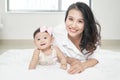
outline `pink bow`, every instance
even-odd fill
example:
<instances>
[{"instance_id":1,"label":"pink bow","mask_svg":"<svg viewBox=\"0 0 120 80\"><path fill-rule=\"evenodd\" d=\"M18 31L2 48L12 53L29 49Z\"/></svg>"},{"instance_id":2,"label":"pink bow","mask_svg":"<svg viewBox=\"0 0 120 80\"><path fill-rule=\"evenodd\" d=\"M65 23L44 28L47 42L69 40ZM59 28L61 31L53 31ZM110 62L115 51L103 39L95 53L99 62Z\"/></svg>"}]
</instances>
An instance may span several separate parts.
<instances>
[{"instance_id":1,"label":"pink bow","mask_svg":"<svg viewBox=\"0 0 120 80\"><path fill-rule=\"evenodd\" d=\"M43 26L41 27L40 28L40 32L43 32L47 31L51 36L52 34L52 28L50 27Z\"/></svg>"}]
</instances>

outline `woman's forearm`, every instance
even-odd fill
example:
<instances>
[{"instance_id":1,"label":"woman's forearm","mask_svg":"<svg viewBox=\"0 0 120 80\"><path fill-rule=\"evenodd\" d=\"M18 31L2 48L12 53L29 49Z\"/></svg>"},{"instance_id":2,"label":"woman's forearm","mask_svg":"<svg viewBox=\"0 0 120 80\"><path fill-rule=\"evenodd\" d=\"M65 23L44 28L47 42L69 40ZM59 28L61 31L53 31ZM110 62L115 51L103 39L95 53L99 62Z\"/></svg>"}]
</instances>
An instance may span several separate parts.
<instances>
[{"instance_id":1,"label":"woman's forearm","mask_svg":"<svg viewBox=\"0 0 120 80\"><path fill-rule=\"evenodd\" d=\"M98 62L96 59L88 59L88 60L82 63L82 65L84 68L84 69L95 66Z\"/></svg>"},{"instance_id":2,"label":"woman's forearm","mask_svg":"<svg viewBox=\"0 0 120 80\"><path fill-rule=\"evenodd\" d=\"M71 65L78 64L79 63L80 65L81 61L80 60L73 58L69 57L65 57L67 58L67 63Z\"/></svg>"},{"instance_id":3,"label":"woman's forearm","mask_svg":"<svg viewBox=\"0 0 120 80\"><path fill-rule=\"evenodd\" d=\"M98 62L99 61L95 59L91 59L93 58L86 60L88 61L82 62L80 60L73 58L69 57L65 57L67 58L67 63L71 65L80 64L82 68L83 66L84 69L95 66Z\"/></svg>"},{"instance_id":4,"label":"woman's forearm","mask_svg":"<svg viewBox=\"0 0 120 80\"><path fill-rule=\"evenodd\" d=\"M72 61L70 57L66 57L67 63L69 63L69 65Z\"/></svg>"}]
</instances>

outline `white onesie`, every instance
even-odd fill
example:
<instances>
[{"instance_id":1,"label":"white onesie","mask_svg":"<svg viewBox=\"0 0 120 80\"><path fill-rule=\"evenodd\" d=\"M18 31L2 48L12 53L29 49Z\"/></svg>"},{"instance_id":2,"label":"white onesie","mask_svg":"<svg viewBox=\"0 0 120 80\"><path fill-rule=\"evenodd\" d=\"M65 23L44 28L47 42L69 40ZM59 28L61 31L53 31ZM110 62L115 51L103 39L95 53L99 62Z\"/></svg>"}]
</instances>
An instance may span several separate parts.
<instances>
[{"instance_id":1,"label":"white onesie","mask_svg":"<svg viewBox=\"0 0 120 80\"><path fill-rule=\"evenodd\" d=\"M52 48L52 53L49 55L45 55L41 50L40 52L39 59L40 57L39 61L39 64L42 65L51 65L56 63L58 59L57 56L56 50Z\"/></svg>"}]
</instances>

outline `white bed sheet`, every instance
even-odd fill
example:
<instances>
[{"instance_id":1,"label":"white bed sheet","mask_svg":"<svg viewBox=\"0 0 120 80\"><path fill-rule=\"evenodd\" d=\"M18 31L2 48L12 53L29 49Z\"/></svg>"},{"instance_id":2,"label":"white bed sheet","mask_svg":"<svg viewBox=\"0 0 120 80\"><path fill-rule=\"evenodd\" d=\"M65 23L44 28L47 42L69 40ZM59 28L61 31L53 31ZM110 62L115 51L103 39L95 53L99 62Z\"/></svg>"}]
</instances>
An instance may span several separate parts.
<instances>
[{"instance_id":1,"label":"white bed sheet","mask_svg":"<svg viewBox=\"0 0 120 80\"><path fill-rule=\"evenodd\" d=\"M68 74L66 70L64 70L60 69L59 63L55 65L47 66L39 66L37 69L33 70L28 70L28 66L32 56L33 50L34 49L13 49L5 52L1 55L0 56L0 80L120 80L120 52L116 52L108 50L105 50L101 49L100 52L100 61L95 67L89 68L83 72L79 74L76 74L72 75Z\"/></svg>"}]
</instances>

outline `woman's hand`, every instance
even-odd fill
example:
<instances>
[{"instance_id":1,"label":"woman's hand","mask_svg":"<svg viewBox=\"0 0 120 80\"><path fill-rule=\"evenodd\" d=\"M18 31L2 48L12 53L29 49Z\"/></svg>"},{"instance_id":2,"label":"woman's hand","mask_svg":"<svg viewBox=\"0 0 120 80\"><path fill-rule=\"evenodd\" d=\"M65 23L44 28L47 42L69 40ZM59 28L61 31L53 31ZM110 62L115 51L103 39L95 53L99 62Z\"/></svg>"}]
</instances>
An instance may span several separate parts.
<instances>
[{"instance_id":1,"label":"woman's hand","mask_svg":"<svg viewBox=\"0 0 120 80\"><path fill-rule=\"evenodd\" d=\"M68 68L68 73L72 74L81 73L82 72L87 68L95 66L98 62L96 59L91 59L93 58L86 60L88 61L82 62L80 60L73 58L67 57L67 62L71 65L70 68L69 70Z\"/></svg>"},{"instance_id":2,"label":"woman's hand","mask_svg":"<svg viewBox=\"0 0 120 80\"><path fill-rule=\"evenodd\" d=\"M69 68L68 73L73 74L80 73L84 71L85 69L81 62L77 62L76 64L70 66L70 70Z\"/></svg>"},{"instance_id":3,"label":"woman's hand","mask_svg":"<svg viewBox=\"0 0 120 80\"><path fill-rule=\"evenodd\" d=\"M71 65L70 68L69 70L68 68L68 73L73 74L80 73L85 70L85 68L83 64L80 60L73 58L67 57L67 60L70 65Z\"/></svg>"},{"instance_id":4,"label":"woman's hand","mask_svg":"<svg viewBox=\"0 0 120 80\"><path fill-rule=\"evenodd\" d=\"M74 58L68 57L67 56L67 61L71 66L77 64L77 63L81 63L80 60Z\"/></svg>"}]
</instances>

